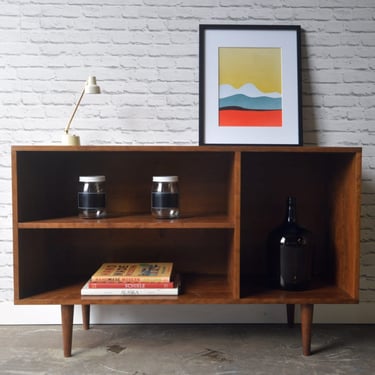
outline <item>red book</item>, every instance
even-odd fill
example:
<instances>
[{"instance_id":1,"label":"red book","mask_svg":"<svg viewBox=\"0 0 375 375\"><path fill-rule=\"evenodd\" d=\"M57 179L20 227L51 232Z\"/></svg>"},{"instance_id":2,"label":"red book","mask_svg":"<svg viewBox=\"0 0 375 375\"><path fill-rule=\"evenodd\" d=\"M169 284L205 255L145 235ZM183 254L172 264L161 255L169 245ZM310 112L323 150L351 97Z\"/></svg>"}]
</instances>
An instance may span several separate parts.
<instances>
[{"instance_id":1,"label":"red book","mask_svg":"<svg viewBox=\"0 0 375 375\"><path fill-rule=\"evenodd\" d=\"M175 287L175 283L173 281L169 282L133 282L135 283L127 282L99 282L89 281L88 286L90 288L99 288L106 289L111 288L134 289L160 288L173 288Z\"/></svg>"}]
</instances>

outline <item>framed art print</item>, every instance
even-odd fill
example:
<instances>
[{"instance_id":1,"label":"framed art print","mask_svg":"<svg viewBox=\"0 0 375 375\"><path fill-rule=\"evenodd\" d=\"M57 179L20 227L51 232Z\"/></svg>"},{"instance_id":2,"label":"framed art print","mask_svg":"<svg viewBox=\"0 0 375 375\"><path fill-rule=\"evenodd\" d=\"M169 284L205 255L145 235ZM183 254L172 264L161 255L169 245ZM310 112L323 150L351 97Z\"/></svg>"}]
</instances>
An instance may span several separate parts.
<instances>
[{"instance_id":1,"label":"framed art print","mask_svg":"<svg viewBox=\"0 0 375 375\"><path fill-rule=\"evenodd\" d=\"M200 25L199 78L199 145L231 145L235 144L252 145L302 145L300 62L300 26L220 25Z\"/></svg>"}]
</instances>

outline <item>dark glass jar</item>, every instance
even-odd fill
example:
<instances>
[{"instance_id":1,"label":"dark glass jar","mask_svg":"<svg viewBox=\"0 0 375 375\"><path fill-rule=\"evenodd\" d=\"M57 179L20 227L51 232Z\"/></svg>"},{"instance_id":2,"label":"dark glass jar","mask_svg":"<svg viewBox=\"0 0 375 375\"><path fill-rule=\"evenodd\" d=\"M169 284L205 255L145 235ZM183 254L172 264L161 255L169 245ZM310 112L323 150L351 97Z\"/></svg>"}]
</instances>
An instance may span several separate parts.
<instances>
[{"instance_id":1,"label":"dark glass jar","mask_svg":"<svg viewBox=\"0 0 375 375\"><path fill-rule=\"evenodd\" d=\"M152 190L151 195L151 212L153 216L158 219L173 219L179 217L179 197L178 180L178 176L153 176Z\"/></svg>"},{"instance_id":2,"label":"dark glass jar","mask_svg":"<svg viewBox=\"0 0 375 375\"><path fill-rule=\"evenodd\" d=\"M105 183L105 176L80 176L79 178L80 188L78 194L78 205L79 217L86 219L94 219L101 218L106 216L106 197L104 185Z\"/></svg>"},{"instance_id":3,"label":"dark glass jar","mask_svg":"<svg viewBox=\"0 0 375 375\"><path fill-rule=\"evenodd\" d=\"M270 233L268 241L268 255L269 277L273 286L288 290L305 290L310 287L312 272L312 263L313 249L311 232L306 229L299 226L296 221L296 199L293 197L288 197L287 201L286 216L282 225L278 227Z\"/></svg>"}]
</instances>

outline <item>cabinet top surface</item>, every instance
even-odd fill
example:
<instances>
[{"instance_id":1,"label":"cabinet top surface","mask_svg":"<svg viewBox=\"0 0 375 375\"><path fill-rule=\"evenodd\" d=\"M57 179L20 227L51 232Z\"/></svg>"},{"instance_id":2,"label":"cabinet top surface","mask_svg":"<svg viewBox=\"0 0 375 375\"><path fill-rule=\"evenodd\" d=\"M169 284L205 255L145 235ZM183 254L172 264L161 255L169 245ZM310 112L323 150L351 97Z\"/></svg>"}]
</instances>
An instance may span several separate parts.
<instances>
[{"instance_id":1,"label":"cabinet top surface","mask_svg":"<svg viewBox=\"0 0 375 375\"><path fill-rule=\"evenodd\" d=\"M362 152L362 147L332 146L178 146L174 145L164 146L144 146L140 145L136 146L125 146L101 145L96 146L92 145L88 146L73 146L51 145L13 145L11 150L15 152L22 151L30 151L37 152L41 151L60 152L88 152L92 151L109 152L189 152L252 152L256 153L271 152L293 152L297 153L312 152Z\"/></svg>"}]
</instances>

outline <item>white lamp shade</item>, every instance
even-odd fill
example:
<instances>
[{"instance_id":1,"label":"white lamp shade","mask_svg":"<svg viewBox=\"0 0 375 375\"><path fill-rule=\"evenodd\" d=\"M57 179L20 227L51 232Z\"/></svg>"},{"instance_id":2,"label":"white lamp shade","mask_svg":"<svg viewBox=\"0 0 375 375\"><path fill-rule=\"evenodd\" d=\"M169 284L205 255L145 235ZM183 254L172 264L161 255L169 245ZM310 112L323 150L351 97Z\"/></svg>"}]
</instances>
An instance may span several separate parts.
<instances>
[{"instance_id":1,"label":"white lamp shade","mask_svg":"<svg viewBox=\"0 0 375 375\"><path fill-rule=\"evenodd\" d=\"M86 83L85 88L85 93L90 94L99 94L100 92L100 88L96 83L96 77L94 76L89 76Z\"/></svg>"}]
</instances>

